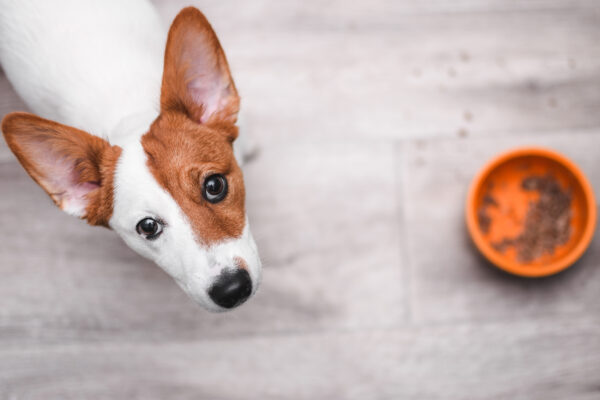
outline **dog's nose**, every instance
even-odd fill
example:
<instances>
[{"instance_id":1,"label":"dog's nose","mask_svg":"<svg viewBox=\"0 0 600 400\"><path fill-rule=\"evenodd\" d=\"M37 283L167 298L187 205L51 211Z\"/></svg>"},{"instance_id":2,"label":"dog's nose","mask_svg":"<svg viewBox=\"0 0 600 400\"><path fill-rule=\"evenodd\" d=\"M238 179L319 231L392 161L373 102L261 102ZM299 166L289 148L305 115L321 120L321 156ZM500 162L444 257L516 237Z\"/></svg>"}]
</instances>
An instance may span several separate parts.
<instances>
[{"instance_id":1,"label":"dog's nose","mask_svg":"<svg viewBox=\"0 0 600 400\"><path fill-rule=\"evenodd\" d=\"M232 270L224 270L219 276L216 281L211 287L208 292L211 299L218 305L224 308L230 309L242 304L250 295L252 291L252 282L249 273L244 269L238 269Z\"/></svg>"}]
</instances>

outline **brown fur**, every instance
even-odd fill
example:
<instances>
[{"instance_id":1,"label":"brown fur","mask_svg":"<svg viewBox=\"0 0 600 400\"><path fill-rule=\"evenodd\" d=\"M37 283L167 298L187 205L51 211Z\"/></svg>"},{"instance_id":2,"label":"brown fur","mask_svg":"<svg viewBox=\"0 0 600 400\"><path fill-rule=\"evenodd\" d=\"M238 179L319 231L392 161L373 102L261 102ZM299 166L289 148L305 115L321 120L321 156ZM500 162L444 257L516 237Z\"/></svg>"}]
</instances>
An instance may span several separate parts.
<instances>
[{"instance_id":1,"label":"brown fur","mask_svg":"<svg viewBox=\"0 0 600 400\"><path fill-rule=\"evenodd\" d=\"M101 184L98 190L89 194L88 197L90 201L86 209L86 214L85 218L90 225L98 225L108 227L108 223L112 215L114 198L114 178L117 162L121 154L121 148L118 146L110 146L105 148L99 166L99 174L101 178Z\"/></svg>"},{"instance_id":2,"label":"brown fur","mask_svg":"<svg viewBox=\"0 0 600 400\"><path fill-rule=\"evenodd\" d=\"M6 142L29 175L45 190L56 204L62 208L63 196L66 188L58 187L52 179L53 168L49 162L40 162L40 153L51 159L64 160L71 164L78 184L90 184L98 186L86 195L88 202L85 218L89 224L107 226L112 213L113 195L113 179L116 162L122 150L118 147L109 145L107 141L77 129L38 117L32 114L19 112L9 114L2 120L2 129Z\"/></svg>"},{"instance_id":3,"label":"brown fur","mask_svg":"<svg viewBox=\"0 0 600 400\"><path fill-rule=\"evenodd\" d=\"M233 155L231 139L237 131L236 126L210 126L197 124L181 113L163 113L153 124L149 132L142 137L142 144L148 156L148 165L154 177L171 195L185 213L193 228L198 241L207 245L232 237L239 237L243 230L245 219L245 192L242 173ZM228 182L228 193L224 200L215 204L208 203L202 196L203 184L205 178L215 173L219 173L225 176Z\"/></svg>"},{"instance_id":4,"label":"brown fur","mask_svg":"<svg viewBox=\"0 0 600 400\"><path fill-rule=\"evenodd\" d=\"M239 257L234 257L234 262L237 268L242 269L248 270L248 266L246 262L243 258Z\"/></svg>"},{"instance_id":5,"label":"brown fur","mask_svg":"<svg viewBox=\"0 0 600 400\"><path fill-rule=\"evenodd\" d=\"M239 100L224 53L212 28L200 11L191 7L182 10L172 24L167 41L161 97L161 114L151 127L150 131L142 137L142 144L148 156L148 165L155 179L171 194L188 218L199 242L209 244L241 235L245 222L245 192L242 173L233 155L232 143L238 132L235 122L239 108ZM215 204L208 203L202 196L203 184L206 177L216 173L224 175L228 182L228 194L224 200Z\"/></svg>"}]
</instances>

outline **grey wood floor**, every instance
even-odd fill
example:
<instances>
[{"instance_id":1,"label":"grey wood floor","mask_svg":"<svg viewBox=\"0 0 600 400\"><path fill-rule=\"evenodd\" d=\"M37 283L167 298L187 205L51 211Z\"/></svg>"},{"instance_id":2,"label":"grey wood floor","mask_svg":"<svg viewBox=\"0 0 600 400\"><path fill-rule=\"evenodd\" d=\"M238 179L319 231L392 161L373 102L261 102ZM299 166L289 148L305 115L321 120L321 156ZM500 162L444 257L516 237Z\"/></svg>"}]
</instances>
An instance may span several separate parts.
<instances>
[{"instance_id":1,"label":"grey wood floor","mask_svg":"<svg viewBox=\"0 0 600 400\"><path fill-rule=\"evenodd\" d=\"M249 216L265 262L264 283L255 299L234 312L214 316L197 308L160 269L131 252L111 231L91 227L59 212L16 162L2 141L0 152L0 399L513 399L600 399L600 235L595 238L587 254L570 270L548 279L526 280L506 275L492 268L475 253L465 233L462 210L467 186L481 164L500 151L523 143L554 147L579 163L597 191L600 187L600 3L594 0L568 1L553 0L359 1L256 0L250 1L202 1L197 4L213 23L228 54L242 96L247 128L261 150L246 171ZM0 80L0 115L24 108L3 75ZM166 22L188 1L157 1Z\"/></svg>"}]
</instances>

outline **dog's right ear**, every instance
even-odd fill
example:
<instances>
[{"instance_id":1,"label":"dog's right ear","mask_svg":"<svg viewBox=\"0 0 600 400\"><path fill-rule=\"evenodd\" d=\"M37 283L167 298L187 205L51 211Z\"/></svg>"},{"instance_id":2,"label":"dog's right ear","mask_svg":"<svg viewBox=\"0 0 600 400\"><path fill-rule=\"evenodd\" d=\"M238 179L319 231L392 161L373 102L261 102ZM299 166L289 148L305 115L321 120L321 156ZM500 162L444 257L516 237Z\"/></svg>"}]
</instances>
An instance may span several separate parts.
<instances>
[{"instance_id":1,"label":"dog's right ear","mask_svg":"<svg viewBox=\"0 0 600 400\"><path fill-rule=\"evenodd\" d=\"M1 126L6 142L21 164L32 178L45 190L59 208L68 213L86 219L90 224L107 226L112 212L112 182L114 171L121 149L100 138L80 130L51 121L26 113L10 113L3 120Z\"/></svg>"},{"instance_id":2,"label":"dog's right ear","mask_svg":"<svg viewBox=\"0 0 600 400\"><path fill-rule=\"evenodd\" d=\"M214 31L204 15L197 8L187 7L178 14L173 22L169 31L165 53L163 79L161 93L161 111L172 110L183 111L198 123L222 122L236 123L240 100L230 72L228 64L223 50Z\"/></svg>"}]
</instances>

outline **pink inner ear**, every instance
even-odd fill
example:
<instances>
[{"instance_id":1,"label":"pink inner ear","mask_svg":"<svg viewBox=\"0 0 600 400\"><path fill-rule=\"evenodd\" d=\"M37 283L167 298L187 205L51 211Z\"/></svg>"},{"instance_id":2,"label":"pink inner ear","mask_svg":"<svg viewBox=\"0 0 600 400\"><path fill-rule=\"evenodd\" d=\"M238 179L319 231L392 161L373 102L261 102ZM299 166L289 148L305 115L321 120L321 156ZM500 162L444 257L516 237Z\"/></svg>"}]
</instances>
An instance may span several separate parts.
<instances>
[{"instance_id":1,"label":"pink inner ear","mask_svg":"<svg viewBox=\"0 0 600 400\"><path fill-rule=\"evenodd\" d=\"M211 117L227 108L230 102L237 101L233 83L228 70L227 63L218 42L205 32L201 33L195 30L190 30L184 35L182 51L177 61L185 70L185 79L188 98L196 105L197 109L202 109L201 115L193 115L200 122L205 124Z\"/></svg>"},{"instance_id":2,"label":"pink inner ear","mask_svg":"<svg viewBox=\"0 0 600 400\"><path fill-rule=\"evenodd\" d=\"M200 79L194 79L188 86L189 93L195 104L202 104L202 114L199 118L199 122L204 123L208 121L210 117L221 109L225 104L225 100L223 97L223 90L218 85L210 81L203 81Z\"/></svg>"},{"instance_id":3,"label":"pink inner ear","mask_svg":"<svg viewBox=\"0 0 600 400\"><path fill-rule=\"evenodd\" d=\"M72 168L68 178L59 183L65 187L65 193L63 196L63 200L60 207L67 213L81 217L85 215L89 200L85 197L92 191L100 187L99 183L93 182L88 182L78 183L78 173Z\"/></svg>"},{"instance_id":4,"label":"pink inner ear","mask_svg":"<svg viewBox=\"0 0 600 400\"><path fill-rule=\"evenodd\" d=\"M51 151L44 151L31 142L28 147L33 151L34 160L41 174L40 182L59 207L69 214L81 217L85 215L88 202L87 195L91 192L99 187L99 183L93 182L87 182L79 183L79 174L75 168L75 161L66 157L58 155Z\"/></svg>"}]
</instances>

